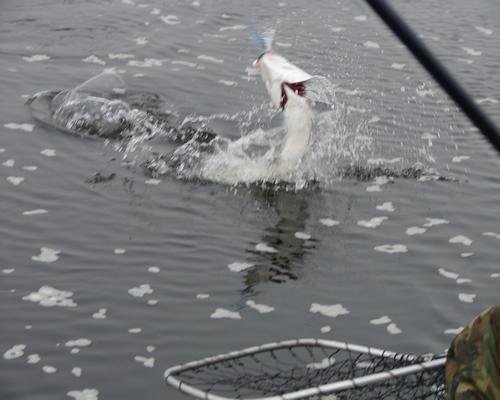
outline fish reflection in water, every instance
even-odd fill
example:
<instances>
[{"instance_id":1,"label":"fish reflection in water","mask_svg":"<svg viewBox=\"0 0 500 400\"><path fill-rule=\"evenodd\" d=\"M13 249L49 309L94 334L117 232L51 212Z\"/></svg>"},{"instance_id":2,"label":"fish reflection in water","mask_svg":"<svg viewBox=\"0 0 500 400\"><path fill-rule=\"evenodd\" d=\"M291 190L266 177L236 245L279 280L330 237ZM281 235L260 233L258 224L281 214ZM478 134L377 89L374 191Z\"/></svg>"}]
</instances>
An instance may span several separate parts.
<instances>
[{"instance_id":1,"label":"fish reflection in water","mask_svg":"<svg viewBox=\"0 0 500 400\"><path fill-rule=\"evenodd\" d=\"M266 228L260 244L246 251L252 255L251 259L255 265L244 273L244 282L247 291L257 284L267 282L284 283L290 280L298 280L302 275L302 259L309 249L315 247L296 234L305 230L307 220L309 216L307 203L304 199L300 198L300 194L293 191L279 190L254 186L251 190L254 197L267 207L275 209L278 219L277 223Z\"/></svg>"}]
</instances>

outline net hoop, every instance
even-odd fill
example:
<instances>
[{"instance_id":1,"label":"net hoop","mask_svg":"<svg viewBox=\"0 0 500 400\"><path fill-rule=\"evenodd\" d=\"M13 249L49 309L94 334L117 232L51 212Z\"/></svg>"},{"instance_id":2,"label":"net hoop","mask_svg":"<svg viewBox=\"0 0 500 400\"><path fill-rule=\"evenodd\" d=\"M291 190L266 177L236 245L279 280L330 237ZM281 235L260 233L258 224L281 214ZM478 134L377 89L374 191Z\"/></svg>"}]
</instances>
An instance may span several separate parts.
<instances>
[{"instance_id":1,"label":"net hoop","mask_svg":"<svg viewBox=\"0 0 500 400\"><path fill-rule=\"evenodd\" d=\"M345 350L396 360L405 359L411 361L419 358L416 356L342 342L320 339L307 338L301 339L274 342L201 359L178 365L167 369L164 373L165 382L183 393L201 400L234 400L235 398L224 397L198 389L177 378L176 374L211 364L279 349L303 346L314 346L332 349ZM446 356L408 366L398 368L388 371L341 381L326 384L280 395L256 398L251 396L250 400L298 400L316 396L321 396L351 389L359 388L381 382L442 367L446 364Z\"/></svg>"}]
</instances>

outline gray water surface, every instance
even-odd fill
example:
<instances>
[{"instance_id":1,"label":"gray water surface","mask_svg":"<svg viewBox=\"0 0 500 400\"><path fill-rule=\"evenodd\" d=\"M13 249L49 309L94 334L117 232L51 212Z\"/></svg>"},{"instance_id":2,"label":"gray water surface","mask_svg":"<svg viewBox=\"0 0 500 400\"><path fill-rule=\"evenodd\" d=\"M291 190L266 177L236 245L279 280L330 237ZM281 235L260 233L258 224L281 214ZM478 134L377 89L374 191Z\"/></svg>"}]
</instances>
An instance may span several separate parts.
<instances>
[{"instance_id":1,"label":"gray water surface","mask_svg":"<svg viewBox=\"0 0 500 400\"><path fill-rule=\"evenodd\" d=\"M498 156L372 12L360 1L317 2L173 1L15 1L0 3L0 185L1 189L0 312L0 398L32 400L81 397L89 389L100 399L180 399L185 397L163 383L163 370L177 364L262 343L302 337L320 337L416 354L444 352L457 332L483 310L499 303L498 245L500 238ZM88 139L63 133L33 120L24 102L38 91L71 89L108 69L122 76L131 98L147 93L160 96L159 109L173 126L210 130L217 134L217 146L209 148L199 143L186 146L174 141L167 130L158 129L148 140L139 134L131 139ZM485 1L397 2L396 8L492 118L500 124L498 36L499 4ZM310 151L285 183L263 184L255 178L263 147L273 148L281 131L270 124L275 114L261 79L249 67L262 50L252 42L245 26L248 15L260 33L275 29L274 50L318 78L317 95L334 107L317 115ZM171 169L150 161L166 160Z\"/></svg>"}]
</instances>

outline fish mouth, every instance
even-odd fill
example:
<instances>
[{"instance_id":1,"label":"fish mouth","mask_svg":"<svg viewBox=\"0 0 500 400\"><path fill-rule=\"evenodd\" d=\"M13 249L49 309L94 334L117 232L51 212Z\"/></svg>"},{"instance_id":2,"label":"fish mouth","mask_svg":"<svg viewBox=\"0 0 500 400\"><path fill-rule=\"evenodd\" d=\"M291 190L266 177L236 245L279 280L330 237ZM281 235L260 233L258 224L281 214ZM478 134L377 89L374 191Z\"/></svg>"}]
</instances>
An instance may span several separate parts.
<instances>
[{"instance_id":1,"label":"fish mouth","mask_svg":"<svg viewBox=\"0 0 500 400\"><path fill-rule=\"evenodd\" d=\"M301 82L297 82L291 83L287 82L283 82L281 86L281 90L280 107L283 111L288 101L287 92L286 94L285 86L292 90L294 93L303 98L306 94L306 90L305 81Z\"/></svg>"}]
</instances>

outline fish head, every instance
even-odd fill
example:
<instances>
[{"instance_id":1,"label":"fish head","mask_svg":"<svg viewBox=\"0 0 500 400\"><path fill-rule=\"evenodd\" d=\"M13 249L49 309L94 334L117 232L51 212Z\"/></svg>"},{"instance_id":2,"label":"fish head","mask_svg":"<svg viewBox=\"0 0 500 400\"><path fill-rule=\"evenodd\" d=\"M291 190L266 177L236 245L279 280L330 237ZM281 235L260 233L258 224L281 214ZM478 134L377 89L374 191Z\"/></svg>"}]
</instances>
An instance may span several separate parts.
<instances>
[{"instance_id":1,"label":"fish head","mask_svg":"<svg viewBox=\"0 0 500 400\"><path fill-rule=\"evenodd\" d=\"M254 67L259 69L264 82L273 104L278 109L284 109L288 99L285 87L286 86L293 90L296 94L303 97L305 94L305 82L313 77L294 65L283 57L270 50L261 55L253 64Z\"/></svg>"}]
</instances>

